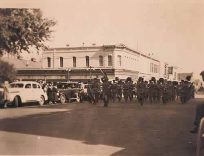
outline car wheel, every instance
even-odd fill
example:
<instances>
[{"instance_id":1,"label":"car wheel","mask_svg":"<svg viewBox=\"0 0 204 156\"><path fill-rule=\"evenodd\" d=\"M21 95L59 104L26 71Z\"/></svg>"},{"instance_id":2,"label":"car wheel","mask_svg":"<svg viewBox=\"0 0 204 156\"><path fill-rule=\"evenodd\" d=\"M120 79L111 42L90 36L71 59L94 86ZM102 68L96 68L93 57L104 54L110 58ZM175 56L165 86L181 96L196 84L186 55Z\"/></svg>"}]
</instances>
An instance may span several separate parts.
<instances>
[{"instance_id":1,"label":"car wheel","mask_svg":"<svg viewBox=\"0 0 204 156\"><path fill-rule=\"evenodd\" d=\"M20 102L18 97L16 96L13 101L13 106L15 107L19 107Z\"/></svg>"},{"instance_id":2,"label":"car wheel","mask_svg":"<svg viewBox=\"0 0 204 156\"><path fill-rule=\"evenodd\" d=\"M66 98L65 95L60 95L60 100L61 104L64 104L66 102Z\"/></svg>"},{"instance_id":3,"label":"car wheel","mask_svg":"<svg viewBox=\"0 0 204 156\"><path fill-rule=\"evenodd\" d=\"M43 106L45 102L45 100L44 96L41 96L40 99L40 101L38 102L40 106Z\"/></svg>"}]
</instances>

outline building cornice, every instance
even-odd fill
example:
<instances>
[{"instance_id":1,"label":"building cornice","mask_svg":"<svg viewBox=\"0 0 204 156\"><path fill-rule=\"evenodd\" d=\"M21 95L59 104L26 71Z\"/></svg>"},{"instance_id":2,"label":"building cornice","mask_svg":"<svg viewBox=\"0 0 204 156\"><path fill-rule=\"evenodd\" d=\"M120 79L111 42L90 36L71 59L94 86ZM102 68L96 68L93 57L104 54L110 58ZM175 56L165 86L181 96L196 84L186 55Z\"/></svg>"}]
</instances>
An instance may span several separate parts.
<instances>
[{"instance_id":1,"label":"building cornice","mask_svg":"<svg viewBox=\"0 0 204 156\"><path fill-rule=\"evenodd\" d=\"M122 45L124 44L121 44L117 45L110 45L94 46L88 46L72 47L64 47L50 48L44 52L50 53L48 52L54 52L52 51L59 52L59 51L62 52L71 51L80 52L86 50L92 50L89 52L92 52L96 50L109 50L122 49L122 50L124 49L128 51L130 51L137 54L141 56L152 60L157 62L161 62L160 61L156 59L146 55L142 53L127 47L128 46Z\"/></svg>"}]
</instances>

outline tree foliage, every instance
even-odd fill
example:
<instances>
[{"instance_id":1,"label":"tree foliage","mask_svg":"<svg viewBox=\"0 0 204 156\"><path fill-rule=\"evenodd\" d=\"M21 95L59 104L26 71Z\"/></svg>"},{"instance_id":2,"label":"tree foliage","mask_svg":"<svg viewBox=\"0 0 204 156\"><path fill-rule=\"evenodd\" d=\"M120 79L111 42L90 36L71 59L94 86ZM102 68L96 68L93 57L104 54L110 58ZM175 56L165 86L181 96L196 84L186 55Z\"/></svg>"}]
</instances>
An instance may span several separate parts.
<instances>
[{"instance_id":1,"label":"tree foliage","mask_svg":"<svg viewBox=\"0 0 204 156\"><path fill-rule=\"evenodd\" d=\"M19 54L20 52L25 51L29 52L29 48L33 47L37 49L38 50L44 48L45 48L45 41L49 40L50 36L51 38L52 29L51 29L56 23L55 21L47 19L48 18L43 18L42 13L39 9L8 9L0 8L0 55L4 52L15 54Z\"/></svg>"},{"instance_id":2,"label":"tree foliage","mask_svg":"<svg viewBox=\"0 0 204 156\"><path fill-rule=\"evenodd\" d=\"M16 71L13 65L12 65L7 62L0 60L0 83L6 81L11 81L15 80L16 76Z\"/></svg>"}]
</instances>

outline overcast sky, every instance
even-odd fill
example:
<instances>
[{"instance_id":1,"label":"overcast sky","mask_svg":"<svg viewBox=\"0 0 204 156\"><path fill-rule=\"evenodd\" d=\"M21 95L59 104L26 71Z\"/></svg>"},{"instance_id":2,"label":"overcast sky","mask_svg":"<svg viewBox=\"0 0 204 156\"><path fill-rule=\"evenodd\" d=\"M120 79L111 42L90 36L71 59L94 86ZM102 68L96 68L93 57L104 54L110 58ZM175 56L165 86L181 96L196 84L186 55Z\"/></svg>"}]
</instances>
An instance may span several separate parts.
<instances>
[{"instance_id":1,"label":"overcast sky","mask_svg":"<svg viewBox=\"0 0 204 156\"><path fill-rule=\"evenodd\" d=\"M15 0L15 3L10 0L0 0L0 6L5 7L33 7L42 9L44 16L54 19L58 22L54 29L53 38L49 45L52 47L64 47L67 43L71 46L81 46L83 42L88 46L95 42L96 45L109 44L115 44L122 43L131 48L147 54L152 52L154 57L183 68L184 71L198 73L204 69L204 0Z\"/></svg>"}]
</instances>

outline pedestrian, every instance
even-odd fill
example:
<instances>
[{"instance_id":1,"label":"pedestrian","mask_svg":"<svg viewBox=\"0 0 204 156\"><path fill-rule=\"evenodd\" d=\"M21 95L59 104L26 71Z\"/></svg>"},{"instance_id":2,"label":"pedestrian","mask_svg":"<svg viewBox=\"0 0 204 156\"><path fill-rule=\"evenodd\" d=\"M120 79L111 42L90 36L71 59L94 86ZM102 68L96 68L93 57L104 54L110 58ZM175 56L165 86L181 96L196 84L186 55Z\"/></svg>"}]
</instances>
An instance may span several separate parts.
<instances>
[{"instance_id":1,"label":"pedestrian","mask_svg":"<svg viewBox=\"0 0 204 156\"><path fill-rule=\"evenodd\" d=\"M54 84L52 90L52 97L53 95L52 99L53 97L52 102L54 104L56 104L58 100L58 94L57 96L58 91L57 86L58 85Z\"/></svg>"},{"instance_id":2,"label":"pedestrian","mask_svg":"<svg viewBox=\"0 0 204 156\"><path fill-rule=\"evenodd\" d=\"M3 87L3 107L6 108L7 108L7 107L8 99L7 101L8 97L8 93L9 89L8 90L9 86L9 82L7 81L5 81Z\"/></svg>"},{"instance_id":3,"label":"pedestrian","mask_svg":"<svg viewBox=\"0 0 204 156\"><path fill-rule=\"evenodd\" d=\"M50 104L52 104L53 100L53 96L52 91L53 88L52 83L49 83L47 90L48 102Z\"/></svg>"}]
</instances>

